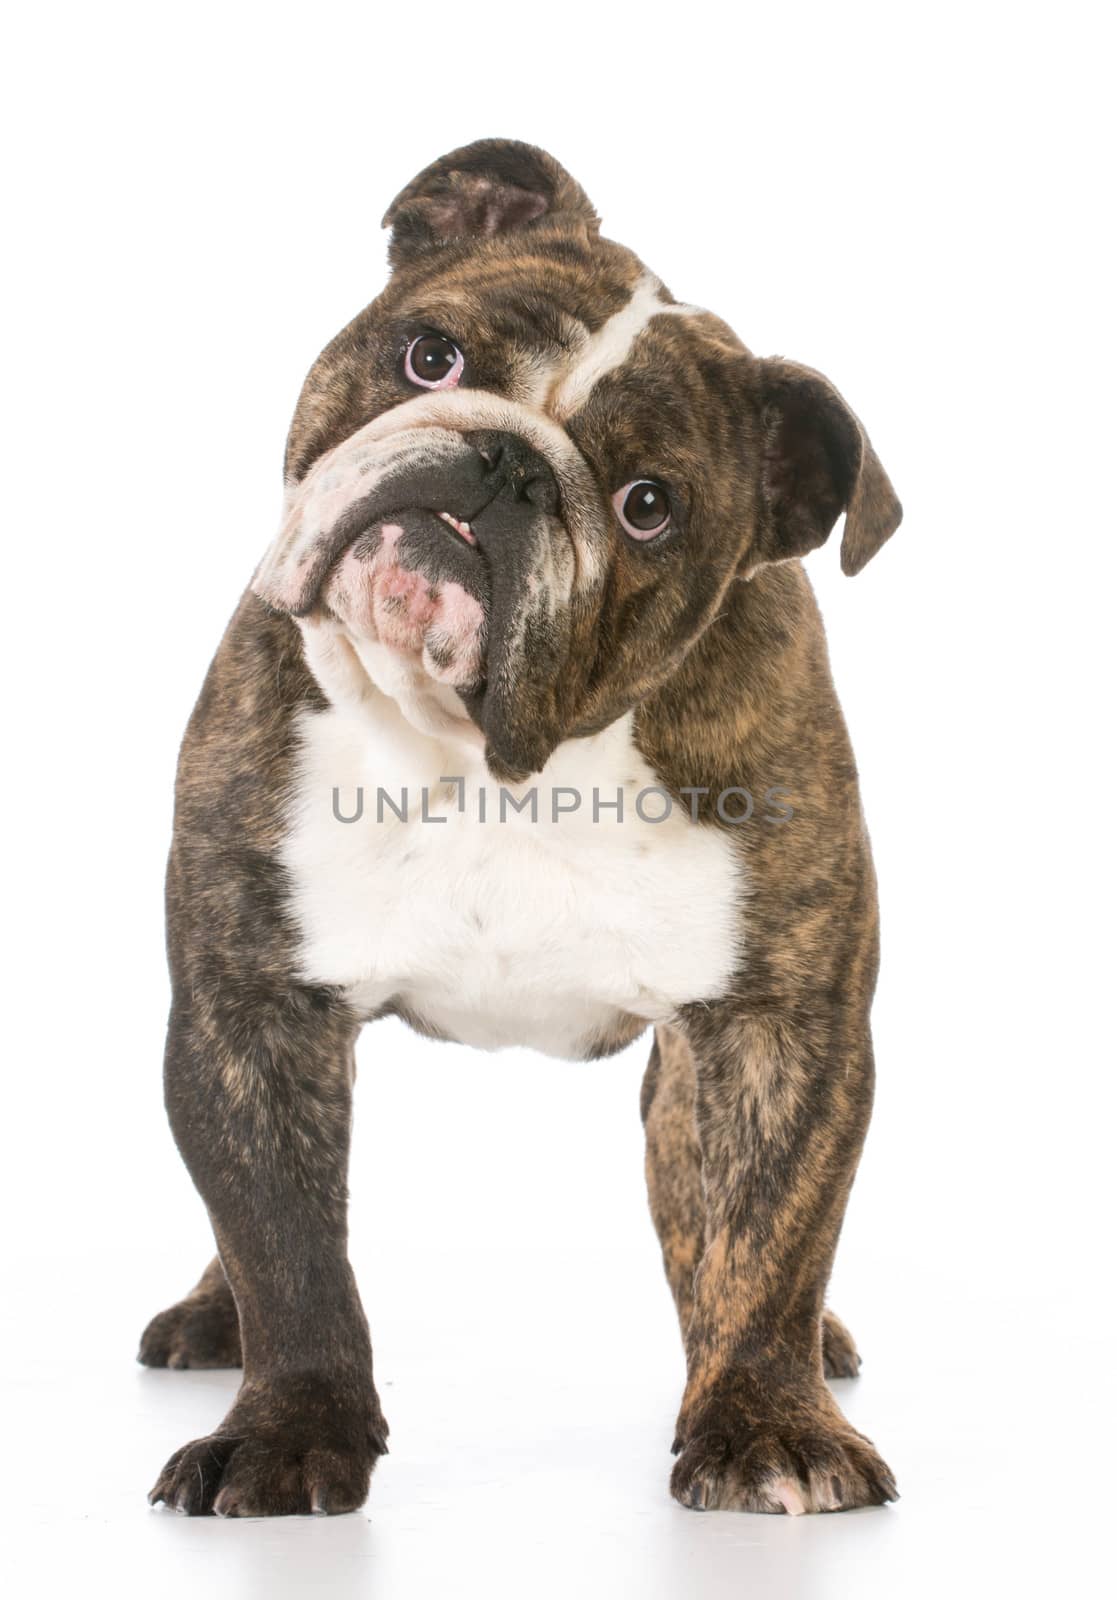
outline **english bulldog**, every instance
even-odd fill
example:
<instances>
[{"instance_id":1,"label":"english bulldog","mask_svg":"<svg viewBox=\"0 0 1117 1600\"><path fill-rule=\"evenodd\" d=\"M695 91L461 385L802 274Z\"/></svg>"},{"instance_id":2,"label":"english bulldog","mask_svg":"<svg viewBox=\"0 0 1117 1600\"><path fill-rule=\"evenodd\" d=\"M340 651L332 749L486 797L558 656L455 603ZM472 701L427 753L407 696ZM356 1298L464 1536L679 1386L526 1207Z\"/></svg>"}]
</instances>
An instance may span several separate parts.
<instances>
[{"instance_id":1,"label":"english bulldog","mask_svg":"<svg viewBox=\"0 0 1117 1600\"><path fill-rule=\"evenodd\" d=\"M873 1098L869 1011L879 958L875 882L850 745L831 679L821 620L800 559L825 541L842 512L841 568L855 575L899 525L901 508L862 425L830 382L807 366L754 356L718 316L678 301L629 249L601 237L594 206L556 159L526 143L485 139L434 162L391 203L388 287L327 346L306 379L287 442L285 513L214 659L182 744L167 892L172 999L165 1059L166 1104L175 1138L208 1210L219 1251L195 1289L145 1329L139 1359L152 1367L244 1366L238 1397L217 1429L171 1456L149 1497L188 1515L340 1514L362 1506L389 1433L374 1383L369 1332L347 1256L347 1174L355 1043L365 1024L394 1015L426 1035L491 1048L518 1044L572 1059L605 1056L655 1029L642 1095L649 1197L688 1358L669 1490L684 1506L798 1514L876 1505L895 1497L894 1478L870 1441L847 1423L825 1379L857 1372L856 1346L823 1297Z\"/></svg>"}]
</instances>

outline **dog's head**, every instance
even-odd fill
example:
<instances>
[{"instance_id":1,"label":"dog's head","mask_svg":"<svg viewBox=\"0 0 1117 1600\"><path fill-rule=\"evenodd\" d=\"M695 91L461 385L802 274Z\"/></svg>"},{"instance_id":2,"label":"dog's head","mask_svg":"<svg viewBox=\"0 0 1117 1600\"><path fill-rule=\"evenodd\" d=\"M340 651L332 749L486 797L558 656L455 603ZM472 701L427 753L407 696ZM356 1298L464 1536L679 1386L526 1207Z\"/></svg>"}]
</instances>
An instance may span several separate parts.
<instances>
[{"instance_id":1,"label":"dog's head","mask_svg":"<svg viewBox=\"0 0 1117 1600\"><path fill-rule=\"evenodd\" d=\"M859 422L827 379L787 361L755 359L717 316L677 302L628 250L599 236L599 220L584 192L549 154L520 143L491 139L455 152L424 170L389 207L391 278L384 292L327 347L306 380L288 440L286 516L253 584L265 603L300 620L312 665L330 694L361 695L370 682L392 694L419 726L467 725L495 774L512 780L538 771L561 739L601 729L660 685L715 616L729 583L820 546L843 511L842 567L858 572L900 523L900 506Z\"/></svg>"}]
</instances>

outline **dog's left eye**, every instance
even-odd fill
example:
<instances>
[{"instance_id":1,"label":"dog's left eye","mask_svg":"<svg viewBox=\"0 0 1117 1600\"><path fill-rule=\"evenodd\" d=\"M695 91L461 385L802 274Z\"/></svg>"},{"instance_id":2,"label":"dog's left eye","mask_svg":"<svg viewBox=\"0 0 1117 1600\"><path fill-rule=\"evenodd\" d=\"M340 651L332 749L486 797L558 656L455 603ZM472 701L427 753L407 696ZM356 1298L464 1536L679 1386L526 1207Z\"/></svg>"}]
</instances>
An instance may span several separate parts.
<instances>
[{"instance_id":1,"label":"dog's left eye","mask_svg":"<svg viewBox=\"0 0 1117 1600\"><path fill-rule=\"evenodd\" d=\"M670 522L671 514L670 500L666 488L653 480L636 480L624 486L613 495L612 502L619 520L630 537L640 541L650 540L666 530Z\"/></svg>"},{"instance_id":2,"label":"dog's left eye","mask_svg":"<svg viewBox=\"0 0 1117 1600\"><path fill-rule=\"evenodd\" d=\"M404 373L409 381L424 388L433 389L454 387L460 380L464 367L464 356L452 341L440 335L426 334L414 339L408 347L404 359Z\"/></svg>"}]
</instances>

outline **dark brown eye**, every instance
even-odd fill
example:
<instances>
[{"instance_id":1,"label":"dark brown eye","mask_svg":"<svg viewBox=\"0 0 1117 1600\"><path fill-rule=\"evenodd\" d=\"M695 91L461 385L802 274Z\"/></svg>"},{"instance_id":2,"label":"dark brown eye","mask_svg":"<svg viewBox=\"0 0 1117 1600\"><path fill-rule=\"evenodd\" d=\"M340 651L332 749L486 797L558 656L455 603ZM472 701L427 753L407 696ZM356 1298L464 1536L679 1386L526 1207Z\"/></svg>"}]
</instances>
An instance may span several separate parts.
<instances>
[{"instance_id":1,"label":"dark brown eye","mask_svg":"<svg viewBox=\"0 0 1117 1600\"><path fill-rule=\"evenodd\" d=\"M634 539L646 541L664 531L670 520L670 501L666 490L653 480L637 480L626 485L613 495L613 505L624 529Z\"/></svg>"},{"instance_id":2,"label":"dark brown eye","mask_svg":"<svg viewBox=\"0 0 1117 1600\"><path fill-rule=\"evenodd\" d=\"M452 341L442 336L430 334L418 337L409 345L404 358L404 372L409 381L426 388L444 388L456 386L463 371L464 359L460 350Z\"/></svg>"}]
</instances>

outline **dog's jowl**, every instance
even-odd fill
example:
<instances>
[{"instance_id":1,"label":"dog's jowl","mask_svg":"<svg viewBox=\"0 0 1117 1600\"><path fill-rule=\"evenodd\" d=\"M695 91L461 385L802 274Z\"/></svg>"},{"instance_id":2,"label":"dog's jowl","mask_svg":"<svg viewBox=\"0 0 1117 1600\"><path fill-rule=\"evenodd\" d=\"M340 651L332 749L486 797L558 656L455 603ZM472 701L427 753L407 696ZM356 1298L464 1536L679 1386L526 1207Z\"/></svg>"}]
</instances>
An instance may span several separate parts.
<instances>
[{"instance_id":1,"label":"dog's jowl","mask_svg":"<svg viewBox=\"0 0 1117 1600\"><path fill-rule=\"evenodd\" d=\"M824 1292L873 1097L869 1011L877 964L876 891L852 755L830 678L821 623L800 561L845 516L840 563L856 574L900 523L899 503L860 423L828 380L804 366L753 356L716 315L680 302L626 249L602 238L590 200L552 157L523 144L485 140L434 163L389 207L392 276L384 292L327 346L306 380L287 443L285 515L220 645L183 742L167 893L173 998L166 1052L166 1099L174 1134L212 1219L218 1254L193 1292L146 1329L140 1359L154 1366L245 1366L240 1394L216 1431L172 1455L151 1495L184 1512L250 1515L348 1511L362 1504L389 1432L375 1388L368 1330L346 1253L346 1190L354 1043L364 1024L391 1014L438 1038L592 1058L655 1032L642 1098L650 1201L688 1355L670 1490L685 1506L793 1513L875 1505L895 1496L892 1476L871 1443L847 1424L824 1379L858 1368L851 1336L824 1306Z\"/></svg>"}]
</instances>

